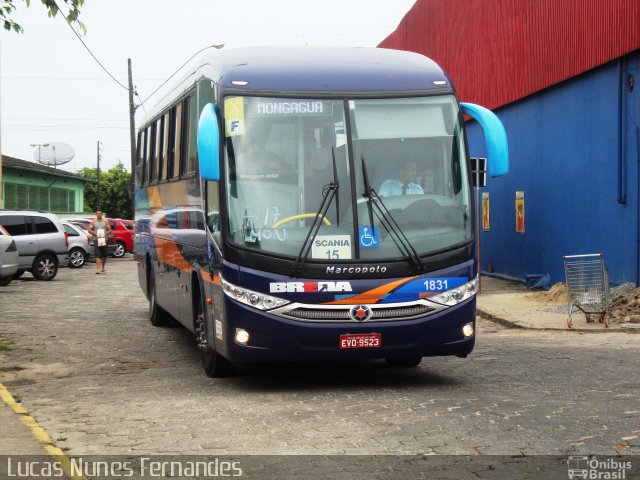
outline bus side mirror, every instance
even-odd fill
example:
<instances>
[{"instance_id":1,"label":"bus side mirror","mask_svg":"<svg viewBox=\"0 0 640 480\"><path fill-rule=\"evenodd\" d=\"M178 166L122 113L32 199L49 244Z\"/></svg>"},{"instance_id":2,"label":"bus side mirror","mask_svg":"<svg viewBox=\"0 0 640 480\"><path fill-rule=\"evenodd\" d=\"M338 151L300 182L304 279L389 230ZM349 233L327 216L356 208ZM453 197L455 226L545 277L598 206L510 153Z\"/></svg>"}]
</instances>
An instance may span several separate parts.
<instances>
[{"instance_id":1,"label":"bus side mirror","mask_svg":"<svg viewBox=\"0 0 640 480\"><path fill-rule=\"evenodd\" d=\"M508 144L505 128L499 118L491 111L481 106L469 103L461 103L462 110L464 114L468 115L477 121L483 129L485 138L488 164L488 171L492 178L507 174L509 169Z\"/></svg>"},{"instance_id":2,"label":"bus side mirror","mask_svg":"<svg viewBox=\"0 0 640 480\"><path fill-rule=\"evenodd\" d=\"M199 119L197 134L197 142L198 156L200 175L203 180L216 181L220 181L220 160L219 156L220 140L219 124L214 104L210 103L204 107Z\"/></svg>"}]
</instances>

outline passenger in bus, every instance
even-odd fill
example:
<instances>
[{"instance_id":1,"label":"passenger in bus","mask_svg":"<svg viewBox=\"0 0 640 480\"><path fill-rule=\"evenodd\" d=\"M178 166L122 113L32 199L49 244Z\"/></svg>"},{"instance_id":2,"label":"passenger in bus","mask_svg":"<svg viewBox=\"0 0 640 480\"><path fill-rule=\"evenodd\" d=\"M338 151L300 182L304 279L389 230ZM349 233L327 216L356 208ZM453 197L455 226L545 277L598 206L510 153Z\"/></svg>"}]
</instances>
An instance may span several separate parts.
<instances>
[{"instance_id":1,"label":"passenger in bus","mask_svg":"<svg viewBox=\"0 0 640 480\"><path fill-rule=\"evenodd\" d=\"M424 194L422 187L417 184L417 166L416 162L409 160L405 160L400 163L398 170L397 178L393 179L388 179L383 182L378 190L378 194L381 196L419 195Z\"/></svg>"},{"instance_id":2,"label":"passenger in bus","mask_svg":"<svg viewBox=\"0 0 640 480\"><path fill-rule=\"evenodd\" d=\"M248 148L244 150L236 152L236 167L239 174L255 174L280 173L291 170L291 167L285 162L281 156L266 150L262 147L255 144L251 144Z\"/></svg>"}]
</instances>

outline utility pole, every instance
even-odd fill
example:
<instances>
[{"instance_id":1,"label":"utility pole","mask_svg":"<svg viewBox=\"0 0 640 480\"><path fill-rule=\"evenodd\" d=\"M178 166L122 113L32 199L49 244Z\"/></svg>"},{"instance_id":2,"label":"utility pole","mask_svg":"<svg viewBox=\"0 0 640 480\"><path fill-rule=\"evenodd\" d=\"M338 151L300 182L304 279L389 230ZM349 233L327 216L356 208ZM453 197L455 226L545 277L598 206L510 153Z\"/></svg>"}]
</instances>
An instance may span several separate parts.
<instances>
[{"instance_id":1,"label":"utility pole","mask_svg":"<svg viewBox=\"0 0 640 480\"><path fill-rule=\"evenodd\" d=\"M131 174L129 186L129 192L131 203L131 209L132 217L135 217L135 188L134 184L136 163L136 148L135 125L135 112L136 108L134 104L134 89L132 77L132 65L130 57L128 60L128 73L129 107L130 138Z\"/></svg>"},{"instance_id":2,"label":"utility pole","mask_svg":"<svg viewBox=\"0 0 640 480\"><path fill-rule=\"evenodd\" d=\"M97 178L96 201L96 210L101 210L100 193L100 164L101 154L100 145L100 141L97 141Z\"/></svg>"}]
</instances>

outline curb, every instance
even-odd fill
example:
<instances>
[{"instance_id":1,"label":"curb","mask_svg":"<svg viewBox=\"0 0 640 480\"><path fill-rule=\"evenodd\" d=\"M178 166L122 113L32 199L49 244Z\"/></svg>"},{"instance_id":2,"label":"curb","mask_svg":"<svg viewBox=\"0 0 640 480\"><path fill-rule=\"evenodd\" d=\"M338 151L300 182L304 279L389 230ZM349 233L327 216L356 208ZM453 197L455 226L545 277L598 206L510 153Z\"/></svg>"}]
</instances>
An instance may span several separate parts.
<instances>
[{"instance_id":1,"label":"curb","mask_svg":"<svg viewBox=\"0 0 640 480\"><path fill-rule=\"evenodd\" d=\"M488 312L476 306L476 314L484 319L501 325L507 328L531 331L563 332L574 333L593 333L597 334L604 333L621 333L640 334L640 329L636 330L632 329L618 329L612 330L604 327L598 330L594 329L568 328L551 328L547 327L539 328L535 328L521 325L515 322Z\"/></svg>"},{"instance_id":2,"label":"curb","mask_svg":"<svg viewBox=\"0 0 640 480\"><path fill-rule=\"evenodd\" d=\"M15 414L19 416L20 421L29 429L34 437L41 445L47 453L57 461L67 477L72 480L87 480L85 476L77 474L72 467L71 460L60 448L56 447L52 438L38 423L23 406L16 402L15 398L4 385L0 382L0 398Z\"/></svg>"}]
</instances>

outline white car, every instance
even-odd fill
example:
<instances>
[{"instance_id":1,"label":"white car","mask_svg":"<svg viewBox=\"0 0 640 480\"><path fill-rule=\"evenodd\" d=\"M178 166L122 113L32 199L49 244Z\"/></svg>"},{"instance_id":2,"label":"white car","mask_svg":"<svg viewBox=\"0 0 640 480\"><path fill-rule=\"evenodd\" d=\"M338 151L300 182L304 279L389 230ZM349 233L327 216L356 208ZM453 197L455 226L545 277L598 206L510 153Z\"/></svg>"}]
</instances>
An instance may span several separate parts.
<instances>
[{"instance_id":1,"label":"white car","mask_svg":"<svg viewBox=\"0 0 640 480\"><path fill-rule=\"evenodd\" d=\"M18 261L18 254L16 245L14 240L2 226L0 226L0 286L5 286L10 283L18 269L19 264Z\"/></svg>"},{"instance_id":2,"label":"white car","mask_svg":"<svg viewBox=\"0 0 640 480\"><path fill-rule=\"evenodd\" d=\"M74 268L80 268L87 262L93 250L91 242L91 237L88 232L78 225L63 221L61 223L65 231L68 235L68 245L69 267Z\"/></svg>"}]
</instances>

